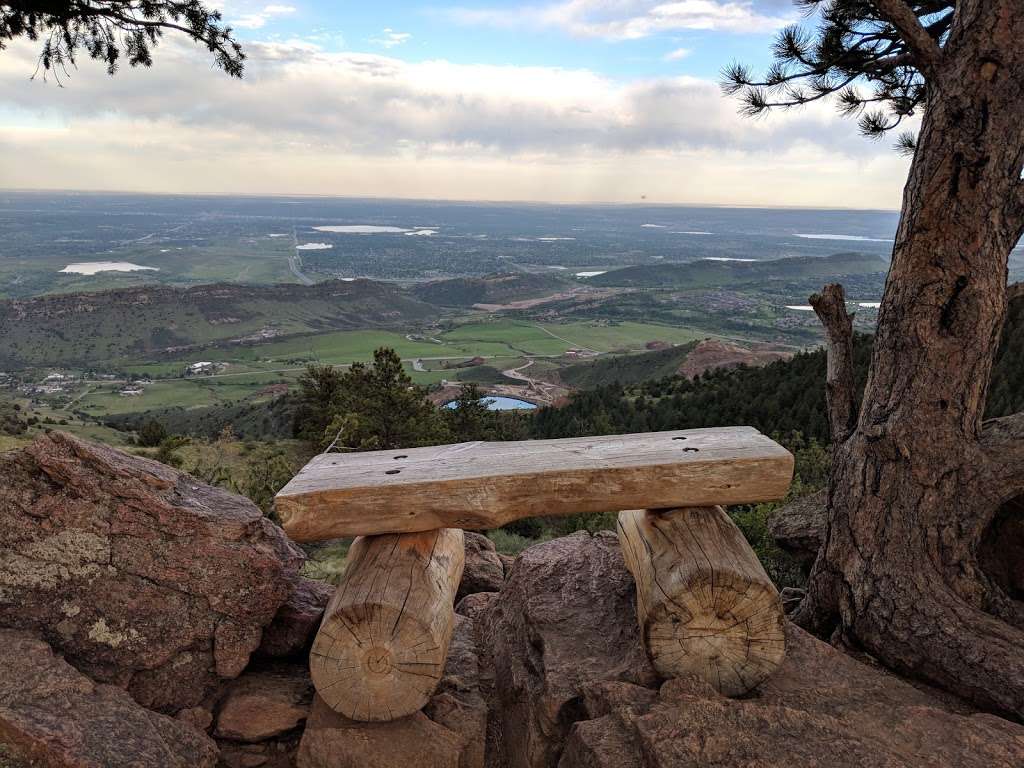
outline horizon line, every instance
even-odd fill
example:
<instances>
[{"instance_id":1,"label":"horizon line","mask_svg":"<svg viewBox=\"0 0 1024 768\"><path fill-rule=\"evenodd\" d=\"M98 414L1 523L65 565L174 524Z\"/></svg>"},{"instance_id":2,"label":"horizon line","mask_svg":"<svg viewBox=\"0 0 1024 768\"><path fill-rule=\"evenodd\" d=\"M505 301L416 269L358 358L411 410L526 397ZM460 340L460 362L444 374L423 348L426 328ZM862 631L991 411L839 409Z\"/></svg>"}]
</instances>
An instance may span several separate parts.
<instances>
[{"instance_id":1,"label":"horizon line","mask_svg":"<svg viewBox=\"0 0 1024 768\"><path fill-rule=\"evenodd\" d=\"M521 199L476 199L433 197L415 197L278 192L227 193L221 192L161 192L111 189L0 187L0 194L25 194L129 195L159 197L266 198L302 198L332 200L357 200L459 204L464 205L493 205L639 207L688 208L718 208L774 210L834 211L900 213L900 208L865 208L834 206L778 205L738 203L664 202L642 200L638 201L552 201Z\"/></svg>"}]
</instances>

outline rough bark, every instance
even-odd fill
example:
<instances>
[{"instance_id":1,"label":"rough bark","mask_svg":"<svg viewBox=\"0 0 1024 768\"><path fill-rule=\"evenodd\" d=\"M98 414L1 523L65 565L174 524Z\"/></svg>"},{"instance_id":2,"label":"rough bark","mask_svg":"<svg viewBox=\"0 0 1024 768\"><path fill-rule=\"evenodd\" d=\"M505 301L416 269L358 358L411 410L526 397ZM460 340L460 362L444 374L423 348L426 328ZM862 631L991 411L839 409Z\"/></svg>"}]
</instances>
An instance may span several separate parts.
<instances>
[{"instance_id":1,"label":"rough bark","mask_svg":"<svg viewBox=\"0 0 1024 768\"><path fill-rule=\"evenodd\" d=\"M459 529L443 529L421 533L357 538L350 548L345 576L328 605L310 655L312 680L325 704L350 719L361 721L389 721L418 712L427 702L441 679L454 624L454 600L464 564L463 532Z\"/></svg>"},{"instance_id":2,"label":"rough bark","mask_svg":"<svg viewBox=\"0 0 1024 768\"><path fill-rule=\"evenodd\" d=\"M1024 633L1006 619L1020 612L979 566L977 552L982 536L1003 504L1024 491L1020 443L1003 422L982 428L989 377L1005 314L1008 255L1021 236L1024 220L1020 207L1024 109L1024 15L1017 0L958 2L952 30L929 82L929 100L905 192L902 215L881 308L868 381L855 433L835 448L829 494L828 531L797 621L821 633L837 628L889 666L933 682L992 709L1024 718Z\"/></svg>"},{"instance_id":3,"label":"rough bark","mask_svg":"<svg viewBox=\"0 0 1024 768\"><path fill-rule=\"evenodd\" d=\"M746 694L776 670L785 655L784 618L779 595L744 536L720 507L655 511L631 510L619 513L617 531L625 562L637 584L637 611L642 638L657 672L667 678L696 675L727 696Z\"/></svg>"}]
</instances>

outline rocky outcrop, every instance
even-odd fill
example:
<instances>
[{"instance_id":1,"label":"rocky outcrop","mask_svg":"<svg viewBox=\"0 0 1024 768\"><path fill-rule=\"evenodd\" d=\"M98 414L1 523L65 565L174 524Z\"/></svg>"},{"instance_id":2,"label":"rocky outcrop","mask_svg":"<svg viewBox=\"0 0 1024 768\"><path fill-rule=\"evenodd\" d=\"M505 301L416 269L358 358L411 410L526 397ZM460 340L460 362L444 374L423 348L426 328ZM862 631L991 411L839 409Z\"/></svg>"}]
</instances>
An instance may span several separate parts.
<instances>
[{"instance_id":1,"label":"rocky outcrop","mask_svg":"<svg viewBox=\"0 0 1024 768\"><path fill-rule=\"evenodd\" d=\"M327 583L304 578L300 578L286 600L281 606L271 623L264 630L259 650L260 654L273 658L283 658L304 656L311 647L327 604L335 588Z\"/></svg>"},{"instance_id":2,"label":"rocky outcrop","mask_svg":"<svg viewBox=\"0 0 1024 768\"><path fill-rule=\"evenodd\" d=\"M456 597L457 601L468 595L478 593L496 592L500 590L505 578L504 565L491 540L482 534L469 531L464 531L465 563L461 580Z\"/></svg>"},{"instance_id":3,"label":"rocky outcrop","mask_svg":"<svg viewBox=\"0 0 1024 768\"><path fill-rule=\"evenodd\" d=\"M919 688L788 626L786 659L776 673L743 699L726 699L700 679L657 680L640 641L632 581L613 533L579 533L529 548L510 565L475 536L466 552L475 565L470 584L490 590L461 597L442 680L422 712L389 723L360 723L339 716L314 695L304 655L331 588L295 577L302 556L250 504L165 467L59 435L49 435L21 452L0 457L0 622L23 629L0 628L0 766L12 755L28 764L66 768L425 768L852 768L1019 768L1024 757L1024 727ZM177 713L175 719L142 707L140 703Z\"/></svg>"},{"instance_id":4,"label":"rocky outcrop","mask_svg":"<svg viewBox=\"0 0 1024 768\"><path fill-rule=\"evenodd\" d=\"M528 548L519 556L493 608L480 617L494 662L495 693L500 711L502 750L512 768L541 768L555 765L572 725L585 716L583 700L585 686L602 681L618 681L652 687L658 682L641 643L636 616L634 583L625 567L616 535L607 531L593 536L582 532Z\"/></svg>"},{"instance_id":5,"label":"rocky outcrop","mask_svg":"<svg viewBox=\"0 0 1024 768\"><path fill-rule=\"evenodd\" d=\"M593 709L587 701L588 718L575 725L557 768L593 768L597 766L641 766L797 768L826 765L888 768L961 766L967 768L1008 768L1019 765L1024 752L1024 727L984 714L963 714L951 710L933 696L851 658L791 625L787 642L789 654L781 670L764 684L756 697L749 700L727 700L705 684L689 680L667 681L653 700L646 694Z\"/></svg>"},{"instance_id":6,"label":"rocky outcrop","mask_svg":"<svg viewBox=\"0 0 1024 768\"><path fill-rule=\"evenodd\" d=\"M1018 766L1024 753L1024 727L993 716L973 713L851 657L790 625L787 629L787 656L780 669L745 700L727 699L702 680L673 679L658 686L643 660L630 655L639 646L629 580L621 578L625 568L606 535L577 534L527 549L518 560L505 587L482 620L495 663L495 682L501 715L501 749L510 766L554 768L691 768L747 766L789 768L820 766L935 767L954 765L972 768Z\"/></svg>"},{"instance_id":7,"label":"rocky outcrop","mask_svg":"<svg viewBox=\"0 0 1024 768\"><path fill-rule=\"evenodd\" d=\"M0 629L0 744L29 764L65 768L211 768L217 764L218 752L213 740L186 724L144 709L119 687L94 683L54 653L46 643L22 632Z\"/></svg>"},{"instance_id":8,"label":"rocky outcrop","mask_svg":"<svg viewBox=\"0 0 1024 768\"><path fill-rule=\"evenodd\" d=\"M767 522L768 532L782 549L806 564L813 563L824 537L826 522L827 488L800 498L774 511Z\"/></svg>"},{"instance_id":9,"label":"rocky outcrop","mask_svg":"<svg viewBox=\"0 0 1024 768\"><path fill-rule=\"evenodd\" d=\"M0 616L0 626L39 633L72 664L95 680L121 685L142 705L166 713L197 706L227 678L238 676L261 641L262 632L294 588L303 554L247 499L206 485L167 466L55 432L41 437L21 451L0 455Z\"/></svg>"},{"instance_id":10,"label":"rocky outcrop","mask_svg":"<svg viewBox=\"0 0 1024 768\"><path fill-rule=\"evenodd\" d=\"M789 360L794 354L790 351L775 349L768 345L761 345L746 347L722 339L705 339L697 344L693 350L688 353L678 372L682 376L691 379L707 371L723 368L734 368L741 365L756 367L763 366L778 360Z\"/></svg>"}]
</instances>

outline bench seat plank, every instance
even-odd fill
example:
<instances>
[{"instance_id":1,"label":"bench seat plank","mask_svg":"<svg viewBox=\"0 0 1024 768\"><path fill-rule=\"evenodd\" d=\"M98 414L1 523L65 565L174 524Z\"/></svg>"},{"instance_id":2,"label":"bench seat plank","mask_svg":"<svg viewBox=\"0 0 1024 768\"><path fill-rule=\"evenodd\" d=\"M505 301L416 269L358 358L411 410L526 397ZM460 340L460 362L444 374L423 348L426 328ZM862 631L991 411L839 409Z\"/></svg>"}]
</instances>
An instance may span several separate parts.
<instances>
[{"instance_id":1,"label":"bench seat plank","mask_svg":"<svg viewBox=\"0 0 1024 768\"><path fill-rule=\"evenodd\" d=\"M729 427L622 435L509 442L485 442L359 453L332 453L316 456L276 495L276 507L286 533L296 541L310 542L350 536L424 531L439 528L491 529L525 517L566 515L640 508L668 508L734 504L782 499L792 479L793 457L789 452L751 427Z\"/></svg>"}]
</instances>

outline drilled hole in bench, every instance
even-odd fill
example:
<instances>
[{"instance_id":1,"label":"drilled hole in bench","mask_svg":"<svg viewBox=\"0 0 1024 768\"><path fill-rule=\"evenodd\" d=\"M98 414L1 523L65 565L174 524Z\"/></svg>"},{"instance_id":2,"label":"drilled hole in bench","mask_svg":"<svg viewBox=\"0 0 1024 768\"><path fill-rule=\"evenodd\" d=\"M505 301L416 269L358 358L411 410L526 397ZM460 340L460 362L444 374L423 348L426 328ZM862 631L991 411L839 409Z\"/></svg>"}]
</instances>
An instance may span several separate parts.
<instances>
[{"instance_id":1,"label":"drilled hole in bench","mask_svg":"<svg viewBox=\"0 0 1024 768\"><path fill-rule=\"evenodd\" d=\"M407 455L397 455L392 458L396 460L407 458Z\"/></svg>"},{"instance_id":2,"label":"drilled hole in bench","mask_svg":"<svg viewBox=\"0 0 1024 768\"><path fill-rule=\"evenodd\" d=\"M674 440L686 440L687 438L683 436L680 436L672 438Z\"/></svg>"},{"instance_id":3,"label":"drilled hole in bench","mask_svg":"<svg viewBox=\"0 0 1024 768\"><path fill-rule=\"evenodd\" d=\"M398 474L401 471L397 469L392 469L394 470L389 470L385 471L385 474L390 475Z\"/></svg>"},{"instance_id":4,"label":"drilled hole in bench","mask_svg":"<svg viewBox=\"0 0 1024 768\"><path fill-rule=\"evenodd\" d=\"M685 452L697 452L700 450L699 449L691 447L687 447L683 448L684 453Z\"/></svg>"}]
</instances>

